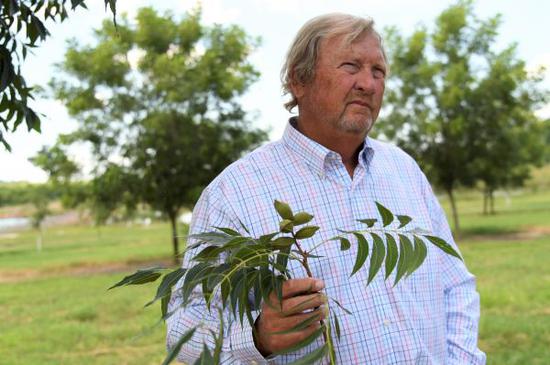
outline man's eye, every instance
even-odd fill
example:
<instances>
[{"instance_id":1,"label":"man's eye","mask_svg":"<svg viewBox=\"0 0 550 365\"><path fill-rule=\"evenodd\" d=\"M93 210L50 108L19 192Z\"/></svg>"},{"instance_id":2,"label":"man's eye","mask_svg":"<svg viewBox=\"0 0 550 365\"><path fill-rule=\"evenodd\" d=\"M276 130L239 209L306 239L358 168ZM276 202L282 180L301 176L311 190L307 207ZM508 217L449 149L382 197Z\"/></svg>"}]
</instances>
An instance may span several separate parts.
<instances>
[{"instance_id":1,"label":"man's eye","mask_svg":"<svg viewBox=\"0 0 550 365\"><path fill-rule=\"evenodd\" d=\"M346 62L341 65L342 68L348 72L354 73L358 71L359 70L359 66L357 64L349 62Z\"/></svg>"},{"instance_id":2,"label":"man's eye","mask_svg":"<svg viewBox=\"0 0 550 365\"><path fill-rule=\"evenodd\" d=\"M385 78L386 74L385 70L384 70L380 68L375 68L373 71L373 76L376 78Z\"/></svg>"}]
</instances>

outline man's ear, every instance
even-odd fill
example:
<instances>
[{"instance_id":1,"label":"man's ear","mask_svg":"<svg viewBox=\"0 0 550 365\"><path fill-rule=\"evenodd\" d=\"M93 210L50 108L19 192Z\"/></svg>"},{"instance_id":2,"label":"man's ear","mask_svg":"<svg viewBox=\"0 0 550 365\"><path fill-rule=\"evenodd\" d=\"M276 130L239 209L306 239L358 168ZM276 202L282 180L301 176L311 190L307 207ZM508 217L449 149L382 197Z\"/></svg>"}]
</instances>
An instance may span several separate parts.
<instances>
[{"instance_id":1,"label":"man's ear","mask_svg":"<svg viewBox=\"0 0 550 365\"><path fill-rule=\"evenodd\" d=\"M299 99L304 95L305 91L305 85L302 83L295 80L293 80L290 85L290 89L292 93L293 96L297 99Z\"/></svg>"}]
</instances>

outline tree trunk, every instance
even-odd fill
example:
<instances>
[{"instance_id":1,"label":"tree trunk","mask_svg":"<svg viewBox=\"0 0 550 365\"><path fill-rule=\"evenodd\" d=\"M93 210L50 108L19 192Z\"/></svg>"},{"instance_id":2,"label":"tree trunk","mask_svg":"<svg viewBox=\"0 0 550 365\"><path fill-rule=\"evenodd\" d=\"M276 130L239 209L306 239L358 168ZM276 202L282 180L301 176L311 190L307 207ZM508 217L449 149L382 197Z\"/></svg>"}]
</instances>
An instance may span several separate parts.
<instances>
[{"instance_id":1,"label":"tree trunk","mask_svg":"<svg viewBox=\"0 0 550 365\"><path fill-rule=\"evenodd\" d=\"M488 200L487 189L484 189L483 194L483 215L487 215L488 213Z\"/></svg>"},{"instance_id":2,"label":"tree trunk","mask_svg":"<svg viewBox=\"0 0 550 365\"><path fill-rule=\"evenodd\" d=\"M41 227L38 230L38 235L36 239L36 248L38 252L41 252L42 250L43 237L43 233Z\"/></svg>"},{"instance_id":3,"label":"tree trunk","mask_svg":"<svg viewBox=\"0 0 550 365\"><path fill-rule=\"evenodd\" d=\"M180 263L178 258L179 252L179 245L177 229L177 214L170 214L169 216L171 224L172 230L172 236L173 250L174 256L173 258L176 265Z\"/></svg>"},{"instance_id":4,"label":"tree trunk","mask_svg":"<svg viewBox=\"0 0 550 365\"><path fill-rule=\"evenodd\" d=\"M447 193L450 200L452 211L454 225L455 235L458 236L460 235L459 217L458 216L456 204L452 188L448 189L447 188Z\"/></svg>"},{"instance_id":5,"label":"tree trunk","mask_svg":"<svg viewBox=\"0 0 550 365\"><path fill-rule=\"evenodd\" d=\"M490 214L493 215L495 214L494 203L494 190L491 189L489 192L490 211Z\"/></svg>"}]
</instances>

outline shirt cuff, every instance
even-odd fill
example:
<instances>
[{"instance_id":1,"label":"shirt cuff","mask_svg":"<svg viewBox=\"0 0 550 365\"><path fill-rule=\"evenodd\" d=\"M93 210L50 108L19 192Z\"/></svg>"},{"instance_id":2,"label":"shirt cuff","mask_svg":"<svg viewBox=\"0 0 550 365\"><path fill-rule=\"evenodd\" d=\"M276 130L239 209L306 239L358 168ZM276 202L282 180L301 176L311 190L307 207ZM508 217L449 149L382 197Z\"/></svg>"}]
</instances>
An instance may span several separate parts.
<instances>
[{"instance_id":1,"label":"shirt cuff","mask_svg":"<svg viewBox=\"0 0 550 365\"><path fill-rule=\"evenodd\" d=\"M259 352L254 343L253 334L253 330L248 321L244 318L242 325L239 320L236 319L230 329L229 339L230 347L234 357L239 361L244 364L261 365L265 365L269 364L268 360L264 358L262 354ZM254 321L260 313L257 311L253 311L252 314Z\"/></svg>"}]
</instances>

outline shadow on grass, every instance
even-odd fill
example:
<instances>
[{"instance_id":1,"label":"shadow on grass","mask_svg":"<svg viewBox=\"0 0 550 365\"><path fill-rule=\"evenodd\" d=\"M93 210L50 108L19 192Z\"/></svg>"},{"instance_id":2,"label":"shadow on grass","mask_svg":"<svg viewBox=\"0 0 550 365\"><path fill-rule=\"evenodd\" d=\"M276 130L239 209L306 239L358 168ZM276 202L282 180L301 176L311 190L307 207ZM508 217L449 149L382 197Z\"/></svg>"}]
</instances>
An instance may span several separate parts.
<instances>
[{"instance_id":1,"label":"shadow on grass","mask_svg":"<svg viewBox=\"0 0 550 365\"><path fill-rule=\"evenodd\" d=\"M476 227L471 227L464 229L462 229L458 237L462 240L474 237L485 237L490 238L498 237L507 238L507 236L516 235L523 231L509 227L499 226L478 226Z\"/></svg>"},{"instance_id":2,"label":"shadow on grass","mask_svg":"<svg viewBox=\"0 0 550 365\"><path fill-rule=\"evenodd\" d=\"M473 211L459 212L459 216L477 216L481 218L488 218L500 216L505 216L521 214L536 213L540 214L542 212L546 212L550 213L550 206L546 205L542 205L535 207L531 207L527 209L509 209L511 208L496 209L495 214L484 214L478 211Z\"/></svg>"}]
</instances>

